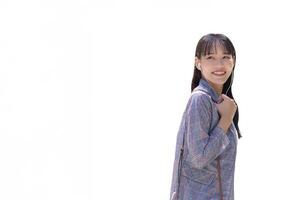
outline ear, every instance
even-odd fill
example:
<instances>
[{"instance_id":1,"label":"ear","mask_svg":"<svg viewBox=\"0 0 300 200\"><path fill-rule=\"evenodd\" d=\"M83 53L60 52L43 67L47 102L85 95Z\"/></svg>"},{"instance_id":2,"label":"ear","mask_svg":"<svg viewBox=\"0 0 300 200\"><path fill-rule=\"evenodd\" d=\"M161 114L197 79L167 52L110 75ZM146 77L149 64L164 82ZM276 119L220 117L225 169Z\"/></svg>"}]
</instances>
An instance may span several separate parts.
<instances>
[{"instance_id":1,"label":"ear","mask_svg":"<svg viewBox=\"0 0 300 200\"><path fill-rule=\"evenodd\" d=\"M194 65L195 65L197 69L201 71L201 65L200 61L196 56L195 59Z\"/></svg>"}]
</instances>

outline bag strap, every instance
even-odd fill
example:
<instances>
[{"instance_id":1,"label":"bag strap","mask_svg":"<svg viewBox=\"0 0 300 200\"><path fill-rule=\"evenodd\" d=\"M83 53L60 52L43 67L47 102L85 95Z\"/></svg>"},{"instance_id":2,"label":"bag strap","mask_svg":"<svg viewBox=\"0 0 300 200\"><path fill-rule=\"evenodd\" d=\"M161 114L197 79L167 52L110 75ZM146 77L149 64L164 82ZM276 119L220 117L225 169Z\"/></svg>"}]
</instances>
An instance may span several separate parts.
<instances>
[{"instance_id":1,"label":"bag strap","mask_svg":"<svg viewBox=\"0 0 300 200\"><path fill-rule=\"evenodd\" d=\"M220 159L218 155L217 159L218 163L217 162L218 176L219 184L220 194L221 200L223 200L223 193L221 181L221 174L220 170L221 172L220 165Z\"/></svg>"}]
</instances>

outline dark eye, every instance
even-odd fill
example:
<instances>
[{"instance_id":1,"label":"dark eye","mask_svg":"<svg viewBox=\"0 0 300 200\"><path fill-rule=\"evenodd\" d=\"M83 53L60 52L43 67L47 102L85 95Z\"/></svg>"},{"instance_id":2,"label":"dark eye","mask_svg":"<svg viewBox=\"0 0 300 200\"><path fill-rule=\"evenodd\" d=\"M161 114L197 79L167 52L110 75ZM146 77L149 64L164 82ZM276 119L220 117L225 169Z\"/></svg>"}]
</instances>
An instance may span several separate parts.
<instances>
[{"instance_id":1,"label":"dark eye","mask_svg":"<svg viewBox=\"0 0 300 200\"><path fill-rule=\"evenodd\" d=\"M212 59L212 56L208 56L207 59Z\"/></svg>"},{"instance_id":2,"label":"dark eye","mask_svg":"<svg viewBox=\"0 0 300 200\"><path fill-rule=\"evenodd\" d=\"M228 59L232 58L229 56L224 56L223 58Z\"/></svg>"}]
</instances>

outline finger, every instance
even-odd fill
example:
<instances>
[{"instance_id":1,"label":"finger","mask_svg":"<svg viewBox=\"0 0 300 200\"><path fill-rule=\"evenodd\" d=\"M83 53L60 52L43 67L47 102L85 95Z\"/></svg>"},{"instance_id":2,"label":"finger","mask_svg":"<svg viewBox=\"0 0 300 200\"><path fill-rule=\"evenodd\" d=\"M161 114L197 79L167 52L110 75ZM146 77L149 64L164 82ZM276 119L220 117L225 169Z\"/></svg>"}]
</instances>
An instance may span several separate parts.
<instances>
[{"instance_id":1,"label":"finger","mask_svg":"<svg viewBox=\"0 0 300 200\"><path fill-rule=\"evenodd\" d=\"M235 106L236 107L237 107L237 103L233 100L233 102Z\"/></svg>"},{"instance_id":2,"label":"finger","mask_svg":"<svg viewBox=\"0 0 300 200\"><path fill-rule=\"evenodd\" d=\"M219 98L217 102L219 104L225 100L221 98Z\"/></svg>"},{"instance_id":3,"label":"finger","mask_svg":"<svg viewBox=\"0 0 300 200\"><path fill-rule=\"evenodd\" d=\"M233 101L235 100L233 99L228 96L224 94L222 94L222 98L223 97L228 100Z\"/></svg>"},{"instance_id":4,"label":"finger","mask_svg":"<svg viewBox=\"0 0 300 200\"><path fill-rule=\"evenodd\" d=\"M221 96L226 99L230 99L227 95L223 94Z\"/></svg>"},{"instance_id":5,"label":"finger","mask_svg":"<svg viewBox=\"0 0 300 200\"><path fill-rule=\"evenodd\" d=\"M222 102L224 99L223 100L222 96L218 96L220 97L218 98L216 103L218 104Z\"/></svg>"}]
</instances>

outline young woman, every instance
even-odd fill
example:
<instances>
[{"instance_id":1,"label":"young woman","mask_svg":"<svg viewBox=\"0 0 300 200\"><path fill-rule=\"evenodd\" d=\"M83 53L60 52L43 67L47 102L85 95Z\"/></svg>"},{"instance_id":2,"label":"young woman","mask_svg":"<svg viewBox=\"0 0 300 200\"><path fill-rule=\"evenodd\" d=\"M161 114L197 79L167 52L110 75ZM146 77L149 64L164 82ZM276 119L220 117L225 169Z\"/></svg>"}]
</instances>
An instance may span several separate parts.
<instances>
[{"instance_id":1,"label":"young woman","mask_svg":"<svg viewBox=\"0 0 300 200\"><path fill-rule=\"evenodd\" d=\"M234 200L234 177L237 143L237 137L242 138L238 125L238 108L231 91L231 88L236 60L236 55L234 47L229 38L222 34L207 34L200 39L196 47L194 71L191 88L192 92L182 117L180 127L178 131L170 197L173 200Z\"/></svg>"}]
</instances>

